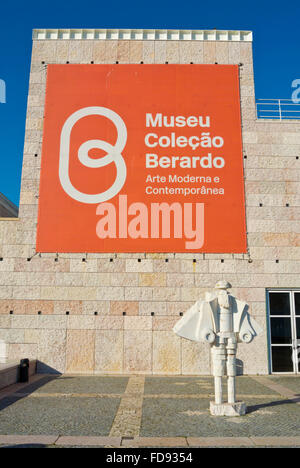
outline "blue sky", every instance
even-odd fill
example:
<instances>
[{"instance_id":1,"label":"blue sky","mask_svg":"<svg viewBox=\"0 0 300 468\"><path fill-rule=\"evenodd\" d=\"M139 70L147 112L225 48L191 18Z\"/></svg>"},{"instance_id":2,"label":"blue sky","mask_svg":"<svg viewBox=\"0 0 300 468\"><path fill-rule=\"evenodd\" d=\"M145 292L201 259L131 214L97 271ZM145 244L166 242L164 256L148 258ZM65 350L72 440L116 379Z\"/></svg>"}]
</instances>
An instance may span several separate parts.
<instances>
[{"instance_id":1,"label":"blue sky","mask_svg":"<svg viewBox=\"0 0 300 468\"><path fill-rule=\"evenodd\" d=\"M252 30L254 34L254 65L256 98L291 98L292 89L291 84L293 80L300 79L300 6L298 2L240 1L226 0L218 0L203 2L196 0L181 2L174 0L154 0L150 2L124 1L116 0L109 2L90 0L81 1L75 0L71 2L65 0L46 2L28 0L28 1L2 2L0 9L0 79L5 80L7 92L6 104L0 104L0 191L16 204L19 203L20 184L30 62L32 29L37 28L144 28L195 29L216 29Z\"/></svg>"}]
</instances>

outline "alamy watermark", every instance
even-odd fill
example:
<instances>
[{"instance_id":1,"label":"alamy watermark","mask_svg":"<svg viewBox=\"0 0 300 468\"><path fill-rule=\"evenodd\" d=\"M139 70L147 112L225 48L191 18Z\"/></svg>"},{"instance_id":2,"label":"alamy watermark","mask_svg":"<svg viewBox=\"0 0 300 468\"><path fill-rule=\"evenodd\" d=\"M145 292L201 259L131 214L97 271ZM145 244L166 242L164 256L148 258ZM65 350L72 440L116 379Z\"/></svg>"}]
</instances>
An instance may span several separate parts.
<instances>
[{"instance_id":1,"label":"alamy watermark","mask_svg":"<svg viewBox=\"0 0 300 468\"><path fill-rule=\"evenodd\" d=\"M292 88L296 88L292 93L292 99L293 103L298 104L300 103L300 79L294 79L292 82L291 86Z\"/></svg>"},{"instance_id":2,"label":"alamy watermark","mask_svg":"<svg viewBox=\"0 0 300 468\"><path fill-rule=\"evenodd\" d=\"M4 80L0 79L0 104L5 104L6 102L6 84Z\"/></svg>"}]
</instances>

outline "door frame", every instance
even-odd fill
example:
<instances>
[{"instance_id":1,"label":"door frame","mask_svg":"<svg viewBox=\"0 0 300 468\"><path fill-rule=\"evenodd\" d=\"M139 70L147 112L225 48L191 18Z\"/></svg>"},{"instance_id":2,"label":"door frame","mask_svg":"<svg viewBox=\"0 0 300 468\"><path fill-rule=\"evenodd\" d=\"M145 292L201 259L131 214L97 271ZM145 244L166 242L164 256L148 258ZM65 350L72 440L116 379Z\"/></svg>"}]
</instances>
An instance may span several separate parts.
<instances>
[{"instance_id":1,"label":"door frame","mask_svg":"<svg viewBox=\"0 0 300 468\"><path fill-rule=\"evenodd\" d=\"M291 313L289 316L291 320L292 345L276 344L276 346L282 346L284 347L291 346L295 357L297 353L297 347L295 347L295 343L292 341L297 341L297 338L292 338L295 337L297 332L296 323L296 318L300 316L296 316L295 309L294 293L300 293L300 288L266 288L266 302L267 324L268 353L269 369L269 374L280 375L300 375L300 369L297 365L296 358L294 362L293 361L294 370L290 372L274 372L272 369L272 350L271 327L271 322L270 307L269 294L273 292L278 293L282 292L285 293L289 293L290 299L290 309ZM287 318L287 316L277 316L278 318L283 317Z\"/></svg>"}]
</instances>

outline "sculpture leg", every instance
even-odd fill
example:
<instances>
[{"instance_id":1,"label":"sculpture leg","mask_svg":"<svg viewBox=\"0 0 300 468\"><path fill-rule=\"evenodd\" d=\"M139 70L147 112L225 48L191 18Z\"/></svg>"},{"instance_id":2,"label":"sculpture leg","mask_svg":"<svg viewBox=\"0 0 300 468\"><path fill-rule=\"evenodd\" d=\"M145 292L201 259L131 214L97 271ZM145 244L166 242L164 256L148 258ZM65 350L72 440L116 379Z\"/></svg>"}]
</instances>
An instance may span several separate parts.
<instances>
[{"instance_id":1,"label":"sculpture leg","mask_svg":"<svg viewBox=\"0 0 300 468\"><path fill-rule=\"evenodd\" d=\"M225 373L226 352L225 345L222 341L219 345L212 347L213 369L214 380L215 388L215 404L222 404L223 400L222 389L222 377Z\"/></svg>"},{"instance_id":2,"label":"sculpture leg","mask_svg":"<svg viewBox=\"0 0 300 468\"><path fill-rule=\"evenodd\" d=\"M236 388L235 384L236 370L236 349L237 347L236 340L231 338L232 339L228 339L228 343L226 348L227 350L227 374L228 378L227 382L228 388L228 403L235 403L236 401Z\"/></svg>"},{"instance_id":3,"label":"sculpture leg","mask_svg":"<svg viewBox=\"0 0 300 468\"><path fill-rule=\"evenodd\" d=\"M222 377L218 376L215 376L214 378L215 396L215 403L218 404L222 404L223 400L222 387Z\"/></svg>"},{"instance_id":4,"label":"sculpture leg","mask_svg":"<svg viewBox=\"0 0 300 468\"><path fill-rule=\"evenodd\" d=\"M236 397L236 396L235 377L231 376L229 376L228 379L228 403L235 403Z\"/></svg>"}]
</instances>

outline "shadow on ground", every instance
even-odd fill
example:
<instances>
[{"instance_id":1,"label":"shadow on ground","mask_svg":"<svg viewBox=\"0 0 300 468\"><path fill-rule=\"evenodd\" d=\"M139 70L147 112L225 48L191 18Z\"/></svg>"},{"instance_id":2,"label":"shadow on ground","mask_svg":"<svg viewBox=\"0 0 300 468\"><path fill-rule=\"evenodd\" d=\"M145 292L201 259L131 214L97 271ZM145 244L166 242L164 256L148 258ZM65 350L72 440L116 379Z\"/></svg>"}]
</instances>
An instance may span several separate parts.
<instances>
[{"instance_id":1,"label":"shadow on ground","mask_svg":"<svg viewBox=\"0 0 300 468\"><path fill-rule=\"evenodd\" d=\"M43 444L21 444L17 445L5 445L0 447L1 448L9 448L7 449L14 448L12 449L19 448L48 448L48 446Z\"/></svg>"},{"instance_id":2,"label":"shadow on ground","mask_svg":"<svg viewBox=\"0 0 300 468\"><path fill-rule=\"evenodd\" d=\"M252 413L264 408L280 406L286 404L293 404L298 403L300 402L300 398L295 398L293 399L283 399L275 401L272 401L268 403L258 404L260 405L247 406L247 414Z\"/></svg>"},{"instance_id":3,"label":"shadow on ground","mask_svg":"<svg viewBox=\"0 0 300 468\"><path fill-rule=\"evenodd\" d=\"M35 382L31 383L27 384L29 385L24 384L24 387L23 387L19 389L14 393L5 397L0 400L0 411L8 407L18 401L21 400L38 389L42 387L51 381L55 380L61 375L59 374L56 375L46 376Z\"/></svg>"}]
</instances>

